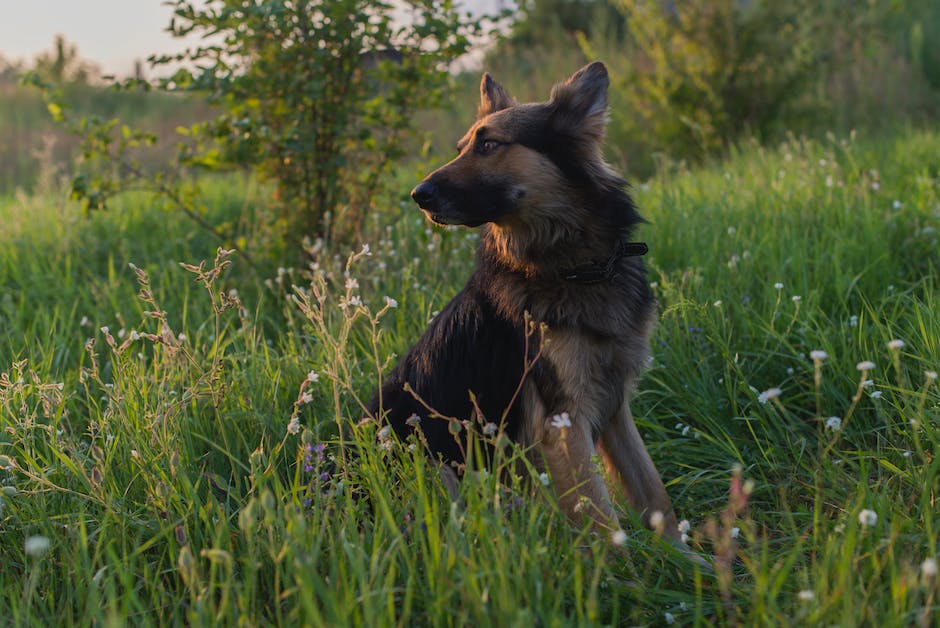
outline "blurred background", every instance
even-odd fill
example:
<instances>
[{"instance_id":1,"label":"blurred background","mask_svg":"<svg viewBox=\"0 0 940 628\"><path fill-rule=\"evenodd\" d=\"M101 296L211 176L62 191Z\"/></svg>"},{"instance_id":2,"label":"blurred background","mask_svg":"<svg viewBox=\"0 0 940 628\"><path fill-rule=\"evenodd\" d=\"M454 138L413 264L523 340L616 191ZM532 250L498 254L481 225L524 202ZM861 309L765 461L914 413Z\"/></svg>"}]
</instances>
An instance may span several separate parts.
<instances>
[{"instance_id":1,"label":"blurred background","mask_svg":"<svg viewBox=\"0 0 940 628\"><path fill-rule=\"evenodd\" d=\"M936 124L940 111L940 4L932 0L795 0L786 3L751 0L525 0L517 6L415 2L394 4L357 0L326 2L210 2L187 14L187 4L154 2L110 5L104 1L85 11L40 2L5 24L0 53L0 192L32 191L37 184L88 173L94 151L87 151L88 122L81 128L81 116L89 115L153 134L133 158L146 169L193 166L192 153L207 150L205 141L180 163L180 140L197 135L203 122L240 121L256 130L277 126L235 108L232 99L261 102L260 109L277 109L278 87L243 80L263 64L272 37L279 54L291 54L288 72L323 83L286 108L350 108L357 117L329 122L350 131L312 158L314 169L331 162L333 153L371 174L366 196L340 195L310 212L300 229L326 232L323 215L337 215L355 204L375 204L383 180L392 181L383 203L406 193L412 170L394 172L401 163L435 164L451 156L455 139L474 118L480 69L486 68L520 101L546 99L551 86L591 59L606 61L612 77L608 157L636 183L662 170L722 158L742 143L772 144L793 135L893 134L903 127ZM282 199L294 197L289 173L271 171L269 152L232 146L233 128L216 125L205 136L228 147L210 169L251 169L274 181ZM381 19L388 33L309 27L306 45L289 45L295 38L269 19L272 14L304 11L320 20L334 8L364 23ZM349 143L376 138L376 128L397 130L394 145L363 141L365 149L387 150L389 159L369 166L345 150ZM380 73L382 86L365 77L358 92L328 88L353 65ZM280 136L315 145L325 134L315 121L294 119ZM374 115L377 97L397 111L392 118ZM226 34L253 33L237 46L221 43ZM264 8L269 22L262 25L247 7ZM87 51L72 41L70 27L89 45ZM224 49L226 62L199 47ZM34 52L38 37L52 37L41 52ZM328 57L296 51L329 48ZM72 118L53 120L67 106ZM284 150L275 146L273 152L284 164ZM28 12L53 16L44 21Z\"/></svg>"}]
</instances>

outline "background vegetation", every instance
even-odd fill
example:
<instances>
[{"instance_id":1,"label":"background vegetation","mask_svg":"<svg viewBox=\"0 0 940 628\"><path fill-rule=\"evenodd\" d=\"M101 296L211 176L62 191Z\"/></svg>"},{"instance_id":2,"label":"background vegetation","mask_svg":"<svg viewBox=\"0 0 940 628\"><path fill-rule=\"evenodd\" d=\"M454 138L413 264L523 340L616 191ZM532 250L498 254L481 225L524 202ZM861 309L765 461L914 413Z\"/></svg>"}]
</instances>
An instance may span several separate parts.
<instances>
[{"instance_id":1,"label":"background vegetation","mask_svg":"<svg viewBox=\"0 0 940 628\"><path fill-rule=\"evenodd\" d=\"M837 3L787 13L774 4L687 2L689 13L726 30L685 27L683 18L644 4L532 3L517 27L490 50L486 65L521 100L546 98L548 87L597 53L614 70L610 157L629 170L644 217L651 278L663 311L653 344L655 360L635 403L635 414L695 549L714 558L715 573L702 572L633 521L623 505L624 545L568 527L551 497L550 480L531 471L497 481L524 453L507 448L492 472L473 473L460 485L462 503L452 504L417 443L398 443L360 417L382 374L464 281L472 263L474 232L430 229L406 197L414 180L452 154L453 135L472 118L479 75L454 76L448 107L408 117L420 129L404 136L370 200L357 202L353 230L300 246L284 243L282 182L256 158L197 164L205 155L233 155L232 145L194 136L233 111L193 93L102 89L65 45L34 65L34 82L53 86L44 94L4 82L0 117L5 185L0 192L0 557L0 616L23 625L111 623L174 624L680 624L931 625L939 618L935 495L940 487L939 303L940 145L935 106L938 12L930 2L867 3L844 24ZM102 183L107 210L70 198L77 175ZM52 112L78 136L41 121Z\"/></svg>"}]
</instances>

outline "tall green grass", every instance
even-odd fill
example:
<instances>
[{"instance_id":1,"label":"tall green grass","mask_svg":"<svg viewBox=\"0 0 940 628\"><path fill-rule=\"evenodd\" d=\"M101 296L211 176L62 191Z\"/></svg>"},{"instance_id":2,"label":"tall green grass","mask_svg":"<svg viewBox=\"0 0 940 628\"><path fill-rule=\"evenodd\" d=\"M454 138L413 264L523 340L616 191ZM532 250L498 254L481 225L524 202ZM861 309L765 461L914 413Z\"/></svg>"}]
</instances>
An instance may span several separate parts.
<instances>
[{"instance_id":1,"label":"tall green grass","mask_svg":"<svg viewBox=\"0 0 940 628\"><path fill-rule=\"evenodd\" d=\"M696 550L715 558L715 573L704 573L639 525L621 500L626 540L621 546L569 526L554 504L548 477L539 477L513 447L502 450L495 469L468 473L453 504L418 442L400 443L360 417L383 371L416 337L471 271L473 233L430 229L405 199L393 200L368 228L368 248L337 252L311 244L315 262L302 268L250 268L181 218L142 197L128 197L123 207L85 219L54 192L0 202L0 483L3 487L0 521L0 615L17 624L260 624L365 625L772 624L906 625L936 621L938 535L934 501L938 486L940 329L937 232L940 220L940 133L910 132L888 142L792 140L772 150L745 145L727 161L691 172L670 172L633 190L649 224L641 229L662 314L653 345L655 360L634 401L634 412ZM264 192L242 180L207 182L221 216L235 216Z\"/></svg>"}]
</instances>

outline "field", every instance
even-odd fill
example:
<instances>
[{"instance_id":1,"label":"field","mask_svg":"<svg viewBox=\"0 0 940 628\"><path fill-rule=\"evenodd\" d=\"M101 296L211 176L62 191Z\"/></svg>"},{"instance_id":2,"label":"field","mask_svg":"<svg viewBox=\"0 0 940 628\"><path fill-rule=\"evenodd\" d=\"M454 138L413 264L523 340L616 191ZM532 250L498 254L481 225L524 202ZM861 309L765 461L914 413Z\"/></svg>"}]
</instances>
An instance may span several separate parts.
<instances>
[{"instance_id":1,"label":"field","mask_svg":"<svg viewBox=\"0 0 940 628\"><path fill-rule=\"evenodd\" d=\"M909 130L888 138L792 139L776 147L741 146L726 161L687 171L666 171L633 189L647 224L641 230L662 315L652 346L655 359L633 403L637 421L696 550L715 562L714 574L701 570L632 519L621 502L624 544L569 527L537 472L501 482L499 470L472 472L460 486L462 502L452 503L419 447L387 439L373 423L358 421L385 368L411 343L471 271L474 233L430 228L405 196L421 170L407 167L399 173L402 196L368 223L369 240L351 251L311 247L317 263L282 269L251 266L236 254L217 254L215 242L180 215L143 195L125 195L112 209L85 217L51 179L33 194L0 197L0 600L0 617L21 625L115 624L461 625L931 625L940 620L938 491L940 487L940 278L940 131ZM204 179L216 222L265 220L252 209L268 191L248 178ZM507 468L525 454L508 448L498 464Z\"/></svg>"}]
</instances>

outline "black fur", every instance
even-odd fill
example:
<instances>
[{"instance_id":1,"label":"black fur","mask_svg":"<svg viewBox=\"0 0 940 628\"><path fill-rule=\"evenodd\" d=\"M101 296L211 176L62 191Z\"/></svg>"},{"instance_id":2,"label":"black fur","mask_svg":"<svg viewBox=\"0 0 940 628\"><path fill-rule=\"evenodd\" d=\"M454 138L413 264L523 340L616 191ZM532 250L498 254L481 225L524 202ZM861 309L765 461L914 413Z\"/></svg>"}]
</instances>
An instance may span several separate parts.
<instances>
[{"instance_id":1,"label":"black fur","mask_svg":"<svg viewBox=\"0 0 940 628\"><path fill-rule=\"evenodd\" d=\"M433 453L446 461L461 464L465 462L463 452L449 429L448 417L471 420L474 429L479 429L482 421L498 423L505 417L502 428L511 439L517 440L521 426L520 400L512 401L524 373L526 344L523 320L511 320L498 312L484 290L489 269L479 268L462 291L436 316L423 336L397 365L383 384L381 399L386 420L402 439L417 429L407 421L413 416L420 417L420 427ZM379 396L375 395L370 405L370 413L379 416ZM423 404L416 399L415 394L441 416L431 416ZM474 417L473 397L483 417ZM406 382L416 394L405 390Z\"/></svg>"}]
</instances>

